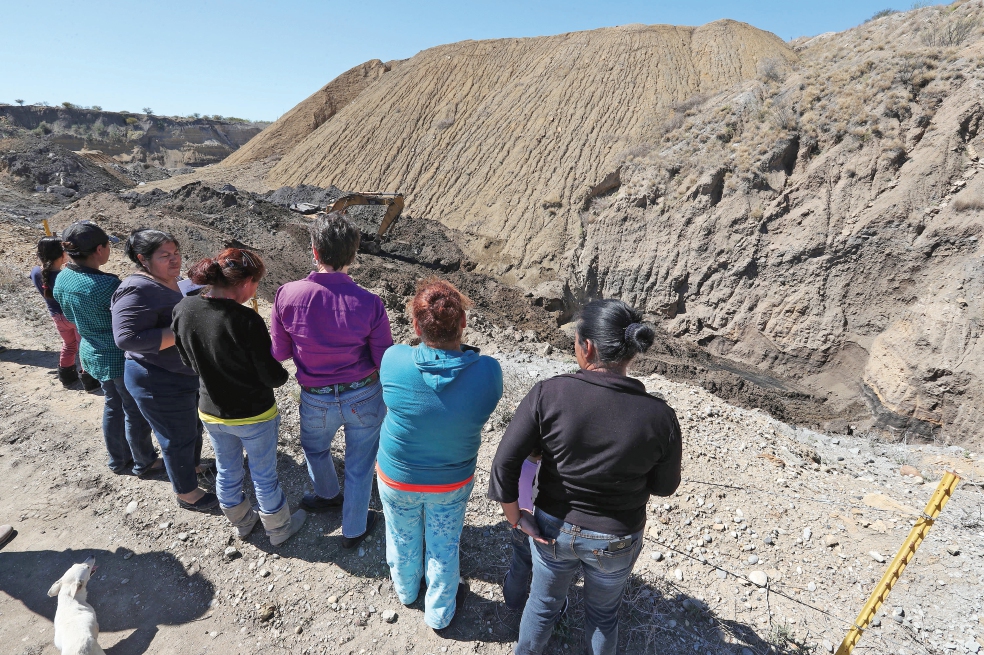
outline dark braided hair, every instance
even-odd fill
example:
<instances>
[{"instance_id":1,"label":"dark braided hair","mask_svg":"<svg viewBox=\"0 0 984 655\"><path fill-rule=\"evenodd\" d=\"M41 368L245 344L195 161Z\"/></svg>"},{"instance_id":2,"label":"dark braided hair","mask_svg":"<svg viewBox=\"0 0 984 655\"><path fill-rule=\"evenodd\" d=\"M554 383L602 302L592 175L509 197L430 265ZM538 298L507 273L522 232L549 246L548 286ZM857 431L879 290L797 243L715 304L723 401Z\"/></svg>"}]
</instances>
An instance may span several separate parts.
<instances>
[{"instance_id":1,"label":"dark braided hair","mask_svg":"<svg viewBox=\"0 0 984 655\"><path fill-rule=\"evenodd\" d=\"M59 237L51 236L45 236L37 243L37 256L42 266L41 276L43 296L48 299L53 298L52 292L51 269L54 263L61 258L64 253L62 241Z\"/></svg>"}]
</instances>

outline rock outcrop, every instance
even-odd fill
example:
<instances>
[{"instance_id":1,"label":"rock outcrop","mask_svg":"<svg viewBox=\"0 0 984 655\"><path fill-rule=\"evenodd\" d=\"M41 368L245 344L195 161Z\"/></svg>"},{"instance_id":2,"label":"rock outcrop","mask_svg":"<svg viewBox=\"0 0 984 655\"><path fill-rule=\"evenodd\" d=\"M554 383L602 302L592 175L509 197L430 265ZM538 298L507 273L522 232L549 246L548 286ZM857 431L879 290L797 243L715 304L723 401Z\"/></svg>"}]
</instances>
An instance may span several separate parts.
<instances>
[{"instance_id":1,"label":"rock outcrop","mask_svg":"<svg viewBox=\"0 0 984 655\"><path fill-rule=\"evenodd\" d=\"M220 162L263 130L269 123L207 118L179 118L123 112L114 112L76 107L20 106L0 105L0 136L18 136L28 130L50 143L74 151L97 151L123 164L139 162L174 170L199 167Z\"/></svg>"}]
</instances>

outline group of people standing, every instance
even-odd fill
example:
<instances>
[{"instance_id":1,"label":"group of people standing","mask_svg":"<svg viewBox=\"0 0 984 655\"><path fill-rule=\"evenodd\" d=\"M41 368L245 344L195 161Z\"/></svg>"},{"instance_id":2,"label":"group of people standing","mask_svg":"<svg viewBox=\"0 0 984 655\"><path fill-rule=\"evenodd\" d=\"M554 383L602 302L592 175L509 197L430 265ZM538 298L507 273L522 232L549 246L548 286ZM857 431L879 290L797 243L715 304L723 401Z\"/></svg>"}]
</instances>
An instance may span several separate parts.
<instances>
[{"instance_id":1,"label":"group of people standing","mask_svg":"<svg viewBox=\"0 0 984 655\"><path fill-rule=\"evenodd\" d=\"M171 234L150 228L133 231L124 246L135 272L123 280L103 271L115 239L90 222L75 223L38 246L42 264L33 275L64 340L58 375L68 385L73 377L60 371L74 366L73 338L82 370L100 384L105 396L103 429L111 470L142 476L166 471L181 508L203 511L218 506L243 539L261 522L274 546L300 531L308 513L342 509L342 547L355 548L374 528L381 516L369 507L375 476L385 521L386 556L397 597L409 606L425 584L424 622L437 631L449 625L468 590L459 573L459 544L474 480L482 429L503 395L499 362L462 342L470 301L449 282L435 278L421 281L406 309L420 342L417 346L394 345L383 301L349 278L361 236L342 214L318 215L311 228L315 272L276 291L269 330L259 315L242 304L253 296L267 268L259 254L232 247L192 265L183 280L180 244ZM566 603L568 588L577 570L584 570L585 630L590 653L613 654L618 642L617 615L624 586L641 549L649 494L670 495L680 482L681 434L673 411L625 373L630 361L653 343L655 333L638 312L619 300L588 303L576 322L575 355L582 370L537 383L519 406L500 444L491 471L488 497L499 502L512 529L513 558L502 589L507 605L523 612L516 653L541 653ZM281 362L293 358L300 387L300 439L313 489L292 513L276 472L280 417L273 391L290 379ZM215 494L205 491L198 483L204 432L215 450ZM344 488L339 482L330 448L338 429L345 428ZM244 491L244 451L256 499L255 508ZM158 457L150 433L155 433L163 457Z\"/></svg>"}]
</instances>

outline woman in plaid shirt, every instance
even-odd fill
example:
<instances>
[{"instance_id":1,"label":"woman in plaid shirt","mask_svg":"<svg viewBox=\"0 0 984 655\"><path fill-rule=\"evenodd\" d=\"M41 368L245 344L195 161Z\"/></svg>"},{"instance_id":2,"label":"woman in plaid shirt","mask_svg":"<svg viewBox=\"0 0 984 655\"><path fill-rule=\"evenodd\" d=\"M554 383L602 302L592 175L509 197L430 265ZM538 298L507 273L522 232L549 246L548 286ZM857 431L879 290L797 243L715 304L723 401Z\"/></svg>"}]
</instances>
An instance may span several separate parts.
<instances>
[{"instance_id":1,"label":"woman in plaid shirt","mask_svg":"<svg viewBox=\"0 0 984 655\"><path fill-rule=\"evenodd\" d=\"M151 428L123 384L124 354L114 343L110 310L111 297L121 282L117 276L98 270L109 261L111 250L110 244L119 240L108 235L99 227L87 221L71 224L62 234L63 246L71 259L56 278L52 293L68 320L76 326L81 337L79 355L83 368L100 383L105 395L103 430L111 471L122 474L131 464L133 474L141 477L164 470L163 462L157 455L151 436Z\"/></svg>"}]
</instances>

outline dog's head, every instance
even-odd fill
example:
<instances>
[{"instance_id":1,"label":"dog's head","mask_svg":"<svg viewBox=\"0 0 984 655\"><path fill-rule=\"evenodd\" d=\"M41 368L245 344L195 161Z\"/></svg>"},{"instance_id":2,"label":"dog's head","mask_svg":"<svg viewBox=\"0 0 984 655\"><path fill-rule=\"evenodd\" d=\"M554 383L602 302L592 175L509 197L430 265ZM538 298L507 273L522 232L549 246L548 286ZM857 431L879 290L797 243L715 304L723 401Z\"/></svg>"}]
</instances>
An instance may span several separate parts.
<instances>
[{"instance_id":1,"label":"dog's head","mask_svg":"<svg viewBox=\"0 0 984 655\"><path fill-rule=\"evenodd\" d=\"M64 574L60 580L56 581L48 591L48 595L52 597L57 595L63 590L74 599L80 592L84 592L87 583L92 573L95 569L95 561L94 557L89 557L86 561L80 564L75 564Z\"/></svg>"}]
</instances>

